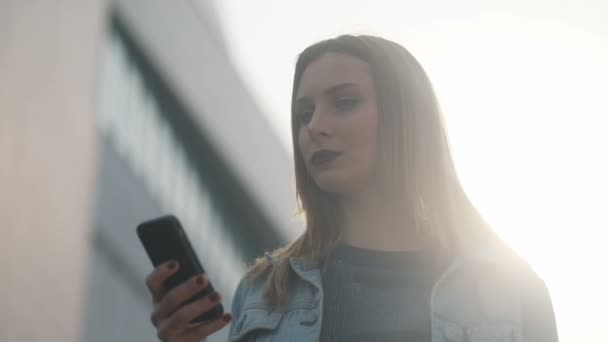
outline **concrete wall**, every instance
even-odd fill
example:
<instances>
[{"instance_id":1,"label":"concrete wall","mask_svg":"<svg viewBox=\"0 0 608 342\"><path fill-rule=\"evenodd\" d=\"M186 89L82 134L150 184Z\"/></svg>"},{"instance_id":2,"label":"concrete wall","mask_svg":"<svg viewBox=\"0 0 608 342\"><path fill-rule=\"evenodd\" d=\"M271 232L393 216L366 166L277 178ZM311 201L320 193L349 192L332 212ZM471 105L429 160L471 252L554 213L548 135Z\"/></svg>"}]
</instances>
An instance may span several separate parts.
<instances>
[{"instance_id":1,"label":"concrete wall","mask_svg":"<svg viewBox=\"0 0 608 342\"><path fill-rule=\"evenodd\" d=\"M91 223L92 193L95 174L95 84L99 39L102 29L105 5L101 0L77 1L14 1L0 2L0 230L0 258L1 280L0 341L75 341L79 339L86 260Z\"/></svg>"}]
</instances>

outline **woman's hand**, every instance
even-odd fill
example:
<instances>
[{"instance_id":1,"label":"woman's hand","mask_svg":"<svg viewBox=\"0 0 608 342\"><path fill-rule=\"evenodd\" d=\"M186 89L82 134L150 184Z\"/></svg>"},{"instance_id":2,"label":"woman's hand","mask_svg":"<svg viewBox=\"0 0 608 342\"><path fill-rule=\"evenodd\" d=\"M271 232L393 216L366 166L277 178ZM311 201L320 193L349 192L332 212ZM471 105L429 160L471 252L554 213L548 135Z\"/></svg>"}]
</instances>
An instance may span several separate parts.
<instances>
[{"instance_id":1,"label":"woman's hand","mask_svg":"<svg viewBox=\"0 0 608 342\"><path fill-rule=\"evenodd\" d=\"M150 317L152 323L157 330L157 335L160 340L166 342L193 342L206 341L206 337L221 329L231 321L231 314L225 314L219 319L198 324L189 323L198 316L214 308L221 300L219 293L215 292L196 301L185 305L182 304L208 286L208 280L204 274L195 276L165 293L164 286L165 281L175 273L179 266L175 260L160 265L147 276L146 283L153 299L153 311Z\"/></svg>"}]
</instances>

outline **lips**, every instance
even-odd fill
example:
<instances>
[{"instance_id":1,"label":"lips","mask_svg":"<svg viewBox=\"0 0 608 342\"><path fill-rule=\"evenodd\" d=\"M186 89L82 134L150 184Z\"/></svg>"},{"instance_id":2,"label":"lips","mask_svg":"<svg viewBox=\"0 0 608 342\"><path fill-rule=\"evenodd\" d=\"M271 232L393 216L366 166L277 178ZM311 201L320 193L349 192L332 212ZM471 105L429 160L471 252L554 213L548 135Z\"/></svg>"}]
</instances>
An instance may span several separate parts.
<instances>
[{"instance_id":1,"label":"lips","mask_svg":"<svg viewBox=\"0 0 608 342\"><path fill-rule=\"evenodd\" d=\"M340 155L343 153L335 151L329 150L321 150L316 152L312 155L312 156L310 160L311 165L316 166L320 166L334 160L335 159Z\"/></svg>"}]
</instances>

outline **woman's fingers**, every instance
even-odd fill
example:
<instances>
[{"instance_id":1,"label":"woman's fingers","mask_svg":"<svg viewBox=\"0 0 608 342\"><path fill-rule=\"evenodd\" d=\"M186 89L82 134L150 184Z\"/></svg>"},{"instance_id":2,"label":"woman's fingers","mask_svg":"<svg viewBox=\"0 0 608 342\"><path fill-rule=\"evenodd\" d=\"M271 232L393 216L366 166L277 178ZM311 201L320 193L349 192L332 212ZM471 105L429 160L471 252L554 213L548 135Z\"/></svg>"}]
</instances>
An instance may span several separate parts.
<instances>
[{"instance_id":1,"label":"woman's fingers","mask_svg":"<svg viewBox=\"0 0 608 342\"><path fill-rule=\"evenodd\" d=\"M179 307L186 301L207 287L208 283L207 277L201 274L192 278L185 282L177 286L168 292L155 307L155 309L151 317L152 322L157 322L172 314Z\"/></svg>"},{"instance_id":2,"label":"woman's fingers","mask_svg":"<svg viewBox=\"0 0 608 342\"><path fill-rule=\"evenodd\" d=\"M200 341L216 331L221 329L230 322L231 318L230 314L226 314L220 319L196 325L189 324L191 321L215 307L221 300L219 294L215 293L204 297L192 303L183 304L189 299L206 288L209 283L205 275L198 275L170 290L165 292L165 282L178 271L179 266L176 261L170 261L157 266L146 278L146 284L153 298L154 310L150 318L151 322L157 329L157 335L160 340L167 341L176 338L183 342L193 341Z\"/></svg>"},{"instance_id":3,"label":"woman's fingers","mask_svg":"<svg viewBox=\"0 0 608 342\"><path fill-rule=\"evenodd\" d=\"M160 265L153 270L146 278L146 284L152 296L154 304L155 303L159 302L163 297L165 293L164 288L164 284L166 280L170 277L178 270L179 266L177 261L170 261Z\"/></svg>"},{"instance_id":4,"label":"woman's fingers","mask_svg":"<svg viewBox=\"0 0 608 342\"><path fill-rule=\"evenodd\" d=\"M208 323L209 324L201 324L191 328L186 332L185 336L188 341L196 342L201 341L201 339L205 338L218 331L225 327L233 319L230 313L226 313L221 318Z\"/></svg>"},{"instance_id":5,"label":"woman's fingers","mask_svg":"<svg viewBox=\"0 0 608 342\"><path fill-rule=\"evenodd\" d=\"M161 340L166 340L173 336L181 333L179 332L188 333L193 329L195 330L200 328L200 326L189 327L191 321L215 307L221 300L220 296L217 292L204 297L196 301L183 306L183 307L176 311L169 317L161 321L157 328L158 338ZM212 325L212 323L207 324L201 324L204 325ZM200 331L208 331L203 329Z\"/></svg>"}]
</instances>

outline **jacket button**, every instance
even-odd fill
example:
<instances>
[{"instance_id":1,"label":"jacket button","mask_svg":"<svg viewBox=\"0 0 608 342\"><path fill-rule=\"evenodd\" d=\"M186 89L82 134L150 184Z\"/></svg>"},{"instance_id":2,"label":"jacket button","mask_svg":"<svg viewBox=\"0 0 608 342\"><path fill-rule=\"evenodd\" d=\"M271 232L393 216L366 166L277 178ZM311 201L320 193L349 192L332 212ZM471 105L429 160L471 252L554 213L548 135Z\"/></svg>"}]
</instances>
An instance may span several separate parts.
<instances>
[{"instance_id":1,"label":"jacket button","mask_svg":"<svg viewBox=\"0 0 608 342\"><path fill-rule=\"evenodd\" d=\"M315 313L312 318L309 320L300 322L301 325L306 326L311 326L315 324L318 320L318 317Z\"/></svg>"}]
</instances>

